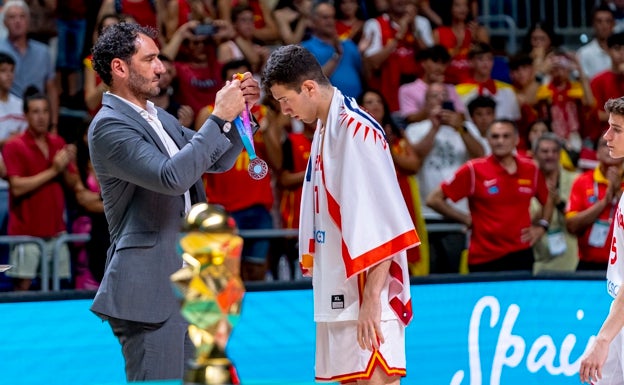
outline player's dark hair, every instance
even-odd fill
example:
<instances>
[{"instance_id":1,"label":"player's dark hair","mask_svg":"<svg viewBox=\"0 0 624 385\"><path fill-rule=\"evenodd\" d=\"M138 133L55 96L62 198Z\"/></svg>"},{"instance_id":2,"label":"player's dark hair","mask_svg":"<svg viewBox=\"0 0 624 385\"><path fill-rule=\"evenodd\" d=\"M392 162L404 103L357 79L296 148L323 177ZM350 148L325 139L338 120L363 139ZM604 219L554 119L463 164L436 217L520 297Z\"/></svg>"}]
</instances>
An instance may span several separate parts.
<instances>
[{"instance_id":1,"label":"player's dark hair","mask_svg":"<svg viewBox=\"0 0 624 385\"><path fill-rule=\"evenodd\" d=\"M298 45L285 45L272 52L265 66L262 77L262 81L265 92L270 94L270 89L275 85L281 85L288 89L300 92L302 83L306 80L312 80L321 85L330 86L330 82L323 72L321 66L315 57L306 49Z\"/></svg>"}]
</instances>

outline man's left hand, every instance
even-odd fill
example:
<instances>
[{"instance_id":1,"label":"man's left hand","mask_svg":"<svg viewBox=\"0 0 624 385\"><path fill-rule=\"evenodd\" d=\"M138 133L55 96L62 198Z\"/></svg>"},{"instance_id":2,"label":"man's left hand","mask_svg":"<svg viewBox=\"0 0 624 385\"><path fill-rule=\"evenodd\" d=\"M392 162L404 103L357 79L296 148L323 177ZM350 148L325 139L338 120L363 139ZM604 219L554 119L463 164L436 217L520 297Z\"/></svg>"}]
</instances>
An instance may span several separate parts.
<instances>
[{"instance_id":1,"label":"man's left hand","mask_svg":"<svg viewBox=\"0 0 624 385\"><path fill-rule=\"evenodd\" d=\"M260 87L257 81L249 71L243 74L241 82L241 88L246 103L251 106L257 103L260 99Z\"/></svg>"}]
</instances>

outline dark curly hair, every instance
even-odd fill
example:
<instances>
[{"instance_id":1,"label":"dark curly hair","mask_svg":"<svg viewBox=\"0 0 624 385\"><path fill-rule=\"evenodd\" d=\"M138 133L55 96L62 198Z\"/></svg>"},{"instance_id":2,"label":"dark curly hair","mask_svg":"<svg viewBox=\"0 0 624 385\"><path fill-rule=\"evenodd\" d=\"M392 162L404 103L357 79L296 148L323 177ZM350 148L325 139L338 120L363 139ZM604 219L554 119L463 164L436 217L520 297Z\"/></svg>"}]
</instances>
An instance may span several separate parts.
<instances>
[{"instance_id":1,"label":"dark curly hair","mask_svg":"<svg viewBox=\"0 0 624 385\"><path fill-rule=\"evenodd\" d=\"M267 94L271 94L270 89L275 85L281 85L288 89L294 90L300 92L302 83L306 80L315 80L318 84L327 86L331 84L327 77L323 74L322 68L316 58L306 49L298 45L285 45L272 52L266 63L262 76L262 81L264 89Z\"/></svg>"},{"instance_id":2,"label":"dark curly hair","mask_svg":"<svg viewBox=\"0 0 624 385\"><path fill-rule=\"evenodd\" d=\"M112 81L111 68L111 63L113 59L118 58L129 64L132 56L137 52L136 40L139 34L143 34L153 39L157 38L157 32L152 28L141 26L137 24L121 22L113 25L105 29L96 42L92 50L93 58L93 67L105 84L111 86Z\"/></svg>"}]
</instances>

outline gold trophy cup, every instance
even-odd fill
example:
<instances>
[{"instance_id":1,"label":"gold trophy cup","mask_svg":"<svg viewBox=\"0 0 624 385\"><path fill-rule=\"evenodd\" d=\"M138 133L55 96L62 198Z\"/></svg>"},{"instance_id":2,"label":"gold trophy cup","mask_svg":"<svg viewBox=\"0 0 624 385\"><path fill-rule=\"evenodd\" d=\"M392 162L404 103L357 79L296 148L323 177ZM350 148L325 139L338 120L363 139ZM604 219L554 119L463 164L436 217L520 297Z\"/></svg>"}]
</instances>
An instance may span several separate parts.
<instances>
[{"instance_id":1,"label":"gold trophy cup","mask_svg":"<svg viewBox=\"0 0 624 385\"><path fill-rule=\"evenodd\" d=\"M245 289L240 276L240 259L243 243L242 237L238 236L235 222L221 206L204 203L200 203L193 206L185 218L179 243L179 249L185 265L171 276L176 294L182 299L181 314L189 322L188 333L196 349L195 359L191 362L185 374L184 384L221 385L233 385L240 384L235 368L225 353L225 348L232 330L238 321Z\"/></svg>"}]
</instances>

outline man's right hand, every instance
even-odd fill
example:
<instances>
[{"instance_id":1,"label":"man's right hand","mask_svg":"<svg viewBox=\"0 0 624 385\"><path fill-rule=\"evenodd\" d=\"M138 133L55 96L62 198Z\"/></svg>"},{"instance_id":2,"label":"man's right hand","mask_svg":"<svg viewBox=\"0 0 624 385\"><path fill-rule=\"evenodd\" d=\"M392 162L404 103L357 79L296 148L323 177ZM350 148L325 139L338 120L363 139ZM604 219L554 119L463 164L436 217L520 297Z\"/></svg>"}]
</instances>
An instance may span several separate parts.
<instances>
[{"instance_id":1,"label":"man's right hand","mask_svg":"<svg viewBox=\"0 0 624 385\"><path fill-rule=\"evenodd\" d=\"M234 80L230 81L227 81L225 86L217 92L215 103L215 107L212 114L226 121L232 121L240 114L245 107L245 101L241 87L241 82L238 80Z\"/></svg>"}]
</instances>

